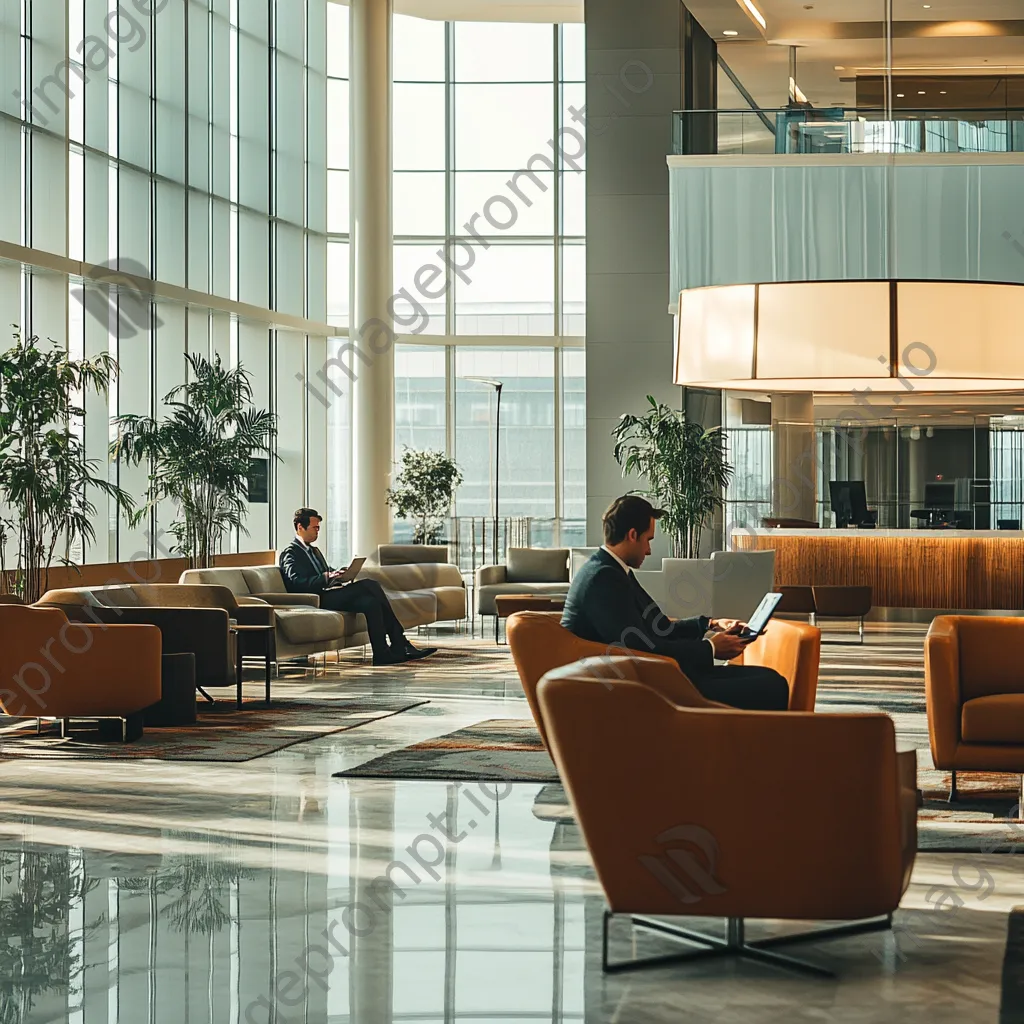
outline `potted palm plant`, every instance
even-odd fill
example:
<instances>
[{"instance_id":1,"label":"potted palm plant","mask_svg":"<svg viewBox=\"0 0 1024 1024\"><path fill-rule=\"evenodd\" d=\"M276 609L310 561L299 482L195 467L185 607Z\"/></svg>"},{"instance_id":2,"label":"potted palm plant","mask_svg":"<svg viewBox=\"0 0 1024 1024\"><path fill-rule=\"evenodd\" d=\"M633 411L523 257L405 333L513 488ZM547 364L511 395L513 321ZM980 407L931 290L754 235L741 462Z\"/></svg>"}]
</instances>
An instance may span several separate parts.
<instances>
[{"instance_id":1,"label":"potted palm plant","mask_svg":"<svg viewBox=\"0 0 1024 1024\"><path fill-rule=\"evenodd\" d=\"M464 478L457 464L440 451L430 450L419 451L406 447L403 453L400 473L393 487L387 491L386 500L399 517L414 521L414 544L432 544L440 542L445 519L450 511L455 491Z\"/></svg>"},{"instance_id":2,"label":"potted palm plant","mask_svg":"<svg viewBox=\"0 0 1024 1024\"><path fill-rule=\"evenodd\" d=\"M107 479L107 465L86 458L81 423L85 412L79 403L87 392L105 393L117 371L117 363L105 352L92 359L71 359L65 349L51 341L52 349L41 345L36 337L25 338L16 329L14 346L0 355L0 498L11 514L0 522L0 590L7 593L11 580L3 560L3 547L9 536L17 540L17 560L13 575L13 590L27 603L35 603L47 588L48 568L54 562L73 566L72 555L80 545L95 539L94 523L97 512L92 496L99 491L130 512L134 504L130 496Z\"/></svg>"},{"instance_id":3,"label":"potted palm plant","mask_svg":"<svg viewBox=\"0 0 1024 1024\"><path fill-rule=\"evenodd\" d=\"M253 457L272 455L271 444L276 432L276 415L253 406L250 376L243 367L225 368L218 355L212 362L197 354L188 354L189 381L171 390L164 400L170 414L158 421L148 416L128 415L117 417L118 436L111 445L111 454L132 466L146 461L151 465L147 503L132 515L135 525L158 500L170 499L177 505L179 516L169 527L178 551L188 559L191 568L207 568L222 542L225 532L235 528L247 534L244 521L247 510L248 483Z\"/></svg>"},{"instance_id":4,"label":"potted palm plant","mask_svg":"<svg viewBox=\"0 0 1024 1024\"><path fill-rule=\"evenodd\" d=\"M634 474L647 481L648 489L643 493L657 506L665 509L664 528L672 540L674 558L698 558L702 530L724 503L724 490L734 470L727 460L726 436L720 427L707 428L686 420L684 415L647 395L651 409L643 415L623 414L613 432L615 440L614 457L625 475Z\"/></svg>"}]
</instances>

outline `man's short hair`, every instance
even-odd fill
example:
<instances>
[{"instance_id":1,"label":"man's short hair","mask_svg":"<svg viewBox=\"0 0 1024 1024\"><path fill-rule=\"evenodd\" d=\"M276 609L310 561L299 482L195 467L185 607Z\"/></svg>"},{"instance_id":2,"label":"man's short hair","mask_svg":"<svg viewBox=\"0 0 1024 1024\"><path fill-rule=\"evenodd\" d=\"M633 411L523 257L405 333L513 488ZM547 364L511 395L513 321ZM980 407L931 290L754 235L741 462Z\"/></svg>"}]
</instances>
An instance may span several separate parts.
<instances>
[{"instance_id":1,"label":"man's short hair","mask_svg":"<svg viewBox=\"0 0 1024 1024\"><path fill-rule=\"evenodd\" d=\"M639 495L626 495L616 499L605 512L602 518L605 544L610 546L618 544L625 540L631 530L635 529L638 535L645 533L653 520L659 519L665 514L664 510L654 508L649 501Z\"/></svg>"},{"instance_id":2,"label":"man's short hair","mask_svg":"<svg viewBox=\"0 0 1024 1024\"><path fill-rule=\"evenodd\" d=\"M293 517L293 526L296 528L301 525L303 529L308 529L313 518L322 519L320 513L315 509L306 507L302 507L295 510Z\"/></svg>"}]
</instances>

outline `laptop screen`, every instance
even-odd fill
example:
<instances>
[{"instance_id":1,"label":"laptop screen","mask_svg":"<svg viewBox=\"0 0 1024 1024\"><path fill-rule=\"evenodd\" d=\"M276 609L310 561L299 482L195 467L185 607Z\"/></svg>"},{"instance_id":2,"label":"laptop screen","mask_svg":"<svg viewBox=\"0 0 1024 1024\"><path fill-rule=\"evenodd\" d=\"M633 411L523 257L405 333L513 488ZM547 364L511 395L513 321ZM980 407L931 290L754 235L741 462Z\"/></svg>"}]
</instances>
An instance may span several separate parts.
<instances>
[{"instance_id":1,"label":"laptop screen","mask_svg":"<svg viewBox=\"0 0 1024 1024\"><path fill-rule=\"evenodd\" d=\"M747 624L749 631L756 634L761 632L767 624L783 595L779 593L770 592L765 595Z\"/></svg>"}]
</instances>

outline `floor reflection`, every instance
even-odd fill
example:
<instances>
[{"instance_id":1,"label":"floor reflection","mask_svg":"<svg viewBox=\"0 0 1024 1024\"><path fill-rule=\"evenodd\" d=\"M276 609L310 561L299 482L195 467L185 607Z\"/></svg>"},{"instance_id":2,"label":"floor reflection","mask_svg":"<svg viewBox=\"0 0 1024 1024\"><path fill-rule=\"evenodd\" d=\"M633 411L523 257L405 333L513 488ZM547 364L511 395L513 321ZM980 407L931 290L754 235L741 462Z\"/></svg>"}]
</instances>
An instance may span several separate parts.
<instances>
[{"instance_id":1,"label":"floor reflection","mask_svg":"<svg viewBox=\"0 0 1024 1024\"><path fill-rule=\"evenodd\" d=\"M26 842L0 851L0 927L0 1024L65 1020L85 1024L203 1024L333 1021L378 1024L395 1021L583 1020L584 893L591 889L574 826L547 816L536 786L491 787L434 783L359 782L334 784L325 802L303 807L304 853L293 838L280 845L282 867L266 868L266 848L195 832L165 831L157 855L46 848ZM308 870L295 869L297 854Z\"/></svg>"}]
</instances>

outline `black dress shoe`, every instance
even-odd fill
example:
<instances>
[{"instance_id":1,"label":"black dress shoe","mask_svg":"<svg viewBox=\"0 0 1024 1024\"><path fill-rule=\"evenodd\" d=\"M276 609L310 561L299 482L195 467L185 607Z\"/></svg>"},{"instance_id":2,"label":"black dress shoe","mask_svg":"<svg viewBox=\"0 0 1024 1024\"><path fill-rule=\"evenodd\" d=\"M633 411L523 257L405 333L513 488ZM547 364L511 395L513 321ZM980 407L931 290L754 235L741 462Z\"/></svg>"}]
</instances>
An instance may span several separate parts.
<instances>
[{"instance_id":1,"label":"black dress shoe","mask_svg":"<svg viewBox=\"0 0 1024 1024\"><path fill-rule=\"evenodd\" d=\"M387 654L379 656L374 655L372 663L374 667L393 666L406 663L409 659L404 652L390 650Z\"/></svg>"},{"instance_id":2,"label":"black dress shoe","mask_svg":"<svg viewBox=\"0 0 1024 1024\"><path fill-rule=\"evenodd\" d=\"M416 648L411 644L407 644L405 652L405 656L407 660L420 660L437 653L438 648L432 647Z\"/></svg>"}]
</instances>

